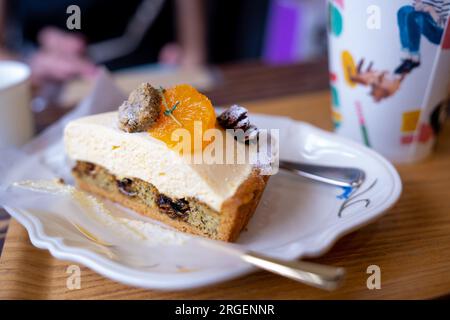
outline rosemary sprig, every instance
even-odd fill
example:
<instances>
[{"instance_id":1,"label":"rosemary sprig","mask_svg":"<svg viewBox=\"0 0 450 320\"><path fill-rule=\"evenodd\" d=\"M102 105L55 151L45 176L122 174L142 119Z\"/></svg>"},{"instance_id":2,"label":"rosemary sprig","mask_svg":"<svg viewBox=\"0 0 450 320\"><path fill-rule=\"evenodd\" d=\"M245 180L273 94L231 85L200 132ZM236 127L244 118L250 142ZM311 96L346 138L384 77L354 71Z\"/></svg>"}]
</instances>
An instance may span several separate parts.
<instances>
[{"instance_id":1,"label":"rosemary sprig","mask_svg":"<svg viewBox=\"0 0 450 320\"><path fill-rule=\"evenodd\" d=\"M173 108L167 109L165 110L164 113L166 116L171 116L169 115L174 113L172 112L177 108L180 103L178 100L172 107Z\"/></svg>"},{"instance_id":2,"label":"rosemary sprig","mask_svg":"<svg viewBox=\"0 0 450 320\"><path fill-rule=\"evenodd\" d=\"M178 125L182 127L183 125L177 120L173 114L173 112L179 104L179 101L176 102L174 106L171 107L173 108L169 108L166 100L164 95L165 89L161 86L160 86L159 90L160 96L161 94L163 104L166 110L164 111L164 115L171 117Z\"/></svg>"}]
</instances>

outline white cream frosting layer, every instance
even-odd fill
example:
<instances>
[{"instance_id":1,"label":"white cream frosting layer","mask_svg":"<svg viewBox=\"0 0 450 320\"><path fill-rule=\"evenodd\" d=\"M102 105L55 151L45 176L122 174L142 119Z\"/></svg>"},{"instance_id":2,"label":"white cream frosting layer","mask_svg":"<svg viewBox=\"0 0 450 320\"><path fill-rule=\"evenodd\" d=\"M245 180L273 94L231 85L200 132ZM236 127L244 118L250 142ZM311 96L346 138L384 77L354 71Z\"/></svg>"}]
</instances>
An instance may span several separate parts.
<instances>
[{"instance_id":1,"label":"white cream frosting layer","mask_svg":"<svg viewBox=\"0 0 450 320\"><path fill-rule=\"evenodd\" d=\"M174 198L180 198L193 197L205 203L215 210L220 211L223 202L232 196L240 185L248 178L252 171L253 166L249 164L230 165L220 164L191 164L167 147L163 142L152 137L147 132L133 133L127 133L119 129L117 125L117 112L110 112L81 118L71 122L65 127L64 138L65 149L68 157L74 160L91 162L107 169L118 177L125 177L138 178L154 185L161 193Z\"/></svg>"}]
</instances>

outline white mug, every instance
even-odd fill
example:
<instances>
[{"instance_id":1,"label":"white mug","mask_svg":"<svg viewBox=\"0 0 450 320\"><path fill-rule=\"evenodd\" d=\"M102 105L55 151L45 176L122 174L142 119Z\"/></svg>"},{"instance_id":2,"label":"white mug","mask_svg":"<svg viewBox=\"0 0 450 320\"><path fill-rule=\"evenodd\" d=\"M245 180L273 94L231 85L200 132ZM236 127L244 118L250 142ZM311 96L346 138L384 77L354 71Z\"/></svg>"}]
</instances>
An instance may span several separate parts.
<instances>
[{"instance_id":1,"label":"white mug","mask_svg":"<svg viewBox=\"0 0 450 320\"><path fill-rule=\"evenodd\" d=\"M398 163L419 161L431 154L444 117L450 79L450 13L449 8L450 0L428 1L404 0L375 1L371 0L328 0L330 14L329 53L333 119L337 133L353 139L373 148L391 160Z\"/></svg>"},{"instance_id":2,"label":"white mug","mask_svg":"<svg viewBox=\"0 0 450 320\"><path fill-rule=\"evenodd\" d=\"M13 61L0 61L0 148L11 147L18 147L24 144L33 136L34 128L32 114L30 105L31 101L30 70L28 66L22 63Z\"/></svg>"}]
</instances>

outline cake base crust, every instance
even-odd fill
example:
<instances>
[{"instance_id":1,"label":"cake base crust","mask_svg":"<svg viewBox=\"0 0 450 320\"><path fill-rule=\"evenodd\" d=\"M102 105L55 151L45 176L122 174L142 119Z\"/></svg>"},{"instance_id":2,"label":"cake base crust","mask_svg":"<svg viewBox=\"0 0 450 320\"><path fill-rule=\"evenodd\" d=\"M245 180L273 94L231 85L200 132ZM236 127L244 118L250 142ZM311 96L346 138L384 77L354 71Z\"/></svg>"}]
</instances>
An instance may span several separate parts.
<instances>
[{"instance_id":1,"label":"cake base crust","mask_svg":"<svg viewBox=\"0 0 450 320\"><path fill-rule=\"evenodd\" d=\"M160 221L181 231L214 239L231 242L235 241L250 219L256 209L263 192L269 176L261 176L256 168L250 176L241 184L233 196L226 200L222 205L220 213L195 199L171 199L159 193L157 189L152 185L139 179L129 178L118 179L104 168L94 164L79 161L72 171L78 188L120 204L141 214ZM136 181L148 191L150 200L144 202L133 193L125 194L119 186L125 180ZM186 209L178 209L184 212L173 211L164 209L169 205L165 203L161 204L161 199L167 199L168 203L173 203L178 208L176 204L180 202ZM103 179L108 179L109 184L105 185L96 181L98 172L101 172ZM87 166L91 170L84 170Z\"/></svg>"}]
</instances>

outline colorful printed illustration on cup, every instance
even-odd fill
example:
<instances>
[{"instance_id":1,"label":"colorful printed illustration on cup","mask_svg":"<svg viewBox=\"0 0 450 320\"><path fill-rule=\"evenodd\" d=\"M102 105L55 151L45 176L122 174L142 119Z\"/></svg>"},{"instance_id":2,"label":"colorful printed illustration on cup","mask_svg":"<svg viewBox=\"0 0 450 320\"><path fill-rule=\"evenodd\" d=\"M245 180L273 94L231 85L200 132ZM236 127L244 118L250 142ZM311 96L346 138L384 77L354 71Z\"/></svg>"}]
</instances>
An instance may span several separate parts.
<instances>
[{"instance_id":1,"label":"colorful printed illustration on cup","mask_svg":"<svg viewBox=\"0 0 450 320\"><path fill-rule=\"evenodd\" d=\"M374 63L370 62L366 68L364 68L365 60L363 57L359 62L355 72L350 75L350 79L355 83L365 86L367 86L371 88L370 94L373 98L375 102L379 102L395 94L400 88L400 86L405 77L405 75L390 74L390 72L386 70L377 70L373 69Z\"/></svg>"},{"instance_id":2,"label":"colorful printed illustration on cup","mask_svg":"<svg viewBox=\"0 0 450 320\"><path fill-rule=\"evenodd\" d=\"M420 117L421 112L420 109L416 109L418 110L413 110L406 112L405 111L402 115L401 134L402 132L401 140L401 144L411 144L414 140L414 134L417 128Z\"/></svg>"},{"instance_id":3,"label":"colorful printed illustration on cup","mask_svg":"<svg viewBox=\"0 0 450 320\"><path fill-rule=\"evenodd\" d=\"M332 114L332 118L333 124L335 129L339 128L342 122L343 118L342 113L339 111L340 107L340 99L339 92L336 86L337 78L337 77L336 73L332 72L331 71L329 76L330 80L330 86L331 92L332 106L331 110Z\"/></svg>"},{"instance_id":4,"label":"colorful printed illustration on cup","mask_svg":"<svg viewBox=\"0 0 450 320\"><path fill-rule=\"evenodd\" d=\"M336 82L337 82L338 78L337 74L335 72L330 72L329 74L329 78L331 84L332 82L332 84Z\"/></svg>"},{"instance_id":5,"label":"colorful printed illustration on cup","mask_svg":"<svg viewBox=\"0 0 450 320\"><path fill-rule=\"evenodd\" d=\"M341 113L336 108L332 108L332 119L335 130L336 129L340 127L342 123L343 117Z\"/></svg>"},{"instance_id":6,"label":"colorful printed illustration on cup","mask_svg":"<svg viewBox=\"0 0 450 320\"><path fill-rule=\"evenodd\" d=\"M420 143L426 143L438 135L441 129L446 117L446 102L441 102L435 107L433 109L427 122L422 123L419 125L421 114L421 110L414 110L403 113L402 117L402 121L401 132L402 132L401 143L405 145L410 144L416 141Z\"/></svg>"},{"instance_id":7,"label":"colorful printed illustration on cup","mask_svg":"<svg viewBox=\"0 0 450 320\"><path fill-rule=\"evenodd\" d=\"M352 55L349 51L343 51L341 55L341 58L343 71L345 83L352 88L356 87L357 83L353 81L352 76L357 73L355 72L357 71L355 61Z\"/></svg>"},{"instance_id":8,"label":"colorful printed illustration on cup","mask_svg":"<svg viewBox=\"0 0 450 320\"><path fill-rule=\"evenodd\" d=\"M364 68L365 60L363 57L359 62L355 72L350 74L350 79L354 82L371 88L370 94L373 98L375 102L381 102L382 100L392 96L399 90L402 82L412 71L421 66L421 44L422 38L426 39L432 44L439 46L441 42L445 43L448 36L445 36L445 41L442 41L450 10L450 0L432 0L424 2L420 0L413 0L410 5L407 5L400 8L397 13L397 21L401 46L401 62L392 72L388 70L378 70L374 67L374 63L370 62L366 68Z\"/></svg>"},{"instance_id":9,"label":"colorful printed illustration on cup","mask_svg":"<svg viewBox=\"0 0 450 320\"><path fill-rule=\"evenodd\" d=\"M341 107L340 106L340 102L339 93L336 87L332 85L331 86L331 91L332 101L332 105L337 108Z\"/></svg>"},{"instance_id":10,"label":"colorful printed illustration on cup","mask_svg":"<svg viewBox=\"0 0 450 320\"><path fill-rule=\"evenodd\" d=\"M395 69L394 73L398 75L406 75L410 73L421 65L421 46L422 36L428 40L432 44L439 46L443 38L445 28L447 24L447 20L450 13L450 0L430 0L426 1L418 0L413 0L410 5L402 6L397 13L397 21L399 29L400 40L402 51L402 57L400 65Z\"/></svg>"},{"instance_id":11,"label":"colorful printed illustration on cup","mask_svg":"<svg viewBox=\"0 0 450 320\"><path fill-rule=\"evenodd\" d=\"M329 32L337 37L338 37L342 34L343 30L343 24L344 24L342 15L337 5L339 5L342 9L343 7L343 0L333 0L335 1L330 1L328 5L328 14Z\"/></svg>"},{"instance_id":12,"label":"colorful printed illustration on cup","mask_svg":"<svg viewBox=\"0 0 450 320\"><path fill-rule=\"evenodd\" d=\"M344 8L344 0L333 0L336 5L343 10Z\"/></svg>"},{"instance_id":13,"label":"colorful printed illustration on cup","mask_svg":"<svg viewBox=\"0 0 450 320\"><path fill-rule=\"evenodd\" d=\"M421 110L413 110L403 113L402 118L402 123L401 130L402 134L401 139L401 144L406 145L410 144L416 141L421 143L425 143L434 137L432 126L428 123L419 124L421 114Z\"/></svg>"},{"instance_id":14,"label":"colorful printed illustration on cup","mask_svg":"<svg viewBox=\"0 0 450 320\"><path fill-rule=\"evenodd\" d=\"M356 112L362 136L364 143L366 146L371 147L368 130L367 128L366 121L364 115L362 106L360 102L356 100L355 104Z\"/></svg>"}]
</instances>

